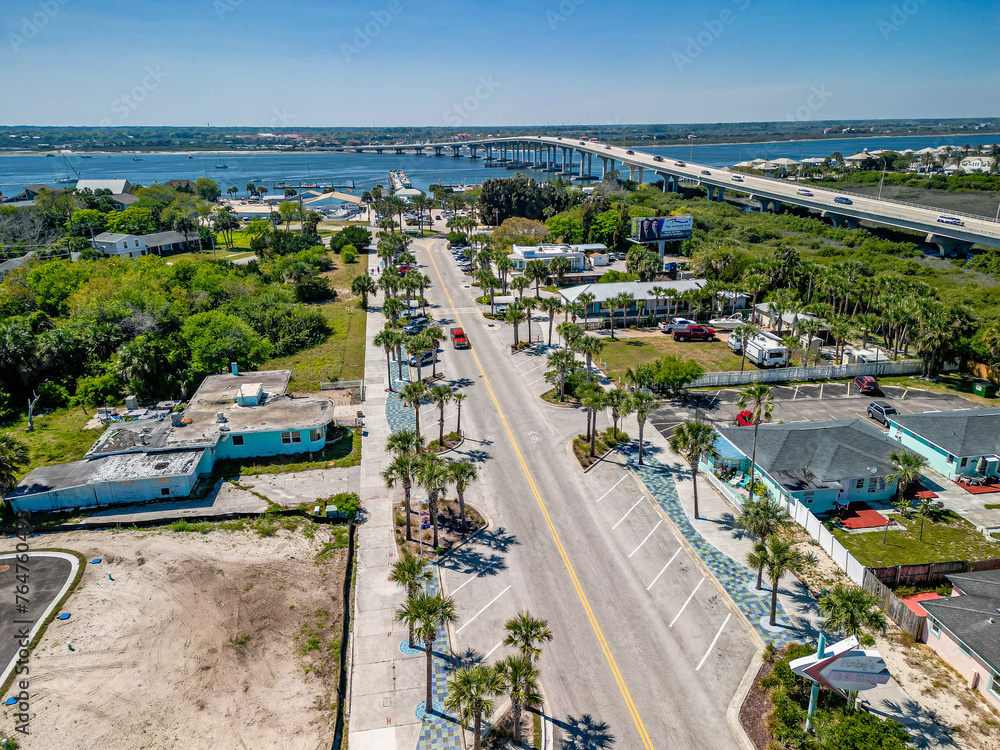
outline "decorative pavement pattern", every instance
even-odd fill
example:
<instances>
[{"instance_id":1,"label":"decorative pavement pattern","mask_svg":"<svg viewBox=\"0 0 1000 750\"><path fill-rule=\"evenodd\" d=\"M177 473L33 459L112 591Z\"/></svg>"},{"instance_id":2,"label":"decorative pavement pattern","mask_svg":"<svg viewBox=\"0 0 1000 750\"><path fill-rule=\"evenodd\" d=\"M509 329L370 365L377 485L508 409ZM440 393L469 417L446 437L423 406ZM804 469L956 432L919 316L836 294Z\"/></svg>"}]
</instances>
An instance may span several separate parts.
<instances>
[{"instance_id":1,"label":"decorative pavement pattern","mask_svg":"<svg viewBox=\"0 0 1000 750\"><path fill-rule=\"evenodd\" d=\"M416 716L423 720L416 750L451 750L462 746L460 724L452 717L444 715L443 706L446 694L448 676L452 668L450 647L446 628L440 628L432 654L432 700L434 713L427 714L424 700L416 706ZM406 406L398 392L390 392L387 396L385 408L387 421L392 433L415 429L415 420L413 407ZM393 377L392 387L397 390L409 382L408 368L404 368L404 380ZM433 594L440 593L439 573L424 589ZM426 658L424 651L410 652L408 644L404 639L400 647L404 654L413 653L422 659ZM395 360L392 369L393 376L397 374Z\"/></svg>"},{"instance_id":2,"label":"decorative pavement pattern","mask_svg":"<svg viewBox=\"0 0 1000 750\"><path fill-rule=\"evenodd\" d=\"M776 627L769 627L770 597L754 593L756 574L722 553L703 538L694 527L680 502L670 470L644 450L644 466L637 466L638 448L636 443L629 443L618 448L641 481L665 511L672 521L763 639L778 648L793 642L806 642L809 631L800 631L790 620L779 601L776 616Z\"/></svg>"}]
</instances>

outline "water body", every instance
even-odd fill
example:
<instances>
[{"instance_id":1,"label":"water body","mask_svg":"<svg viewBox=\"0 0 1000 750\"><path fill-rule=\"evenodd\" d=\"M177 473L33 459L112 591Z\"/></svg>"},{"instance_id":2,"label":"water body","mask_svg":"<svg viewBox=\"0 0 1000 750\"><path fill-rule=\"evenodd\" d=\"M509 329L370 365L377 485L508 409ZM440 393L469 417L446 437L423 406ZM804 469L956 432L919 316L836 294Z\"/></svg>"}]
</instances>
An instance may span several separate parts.
<instances>
[{"instance_id":1,"label":"water body","mask_svg":"<svg viewBox=\"0 0 1000 750\"><path fill-rule=\"evenodd\" d=\"M274 181L288 180L354 182L357 192L369 189L377 182L387 185L389 169L403 169L416 188L425 189L432 183L480 183L486 179L512 175L505 169L485 168L483 161L463 158L406 155L315 152L263 153L233 151L218 155L195 153L190 160L186 154L144 153L137 162L132 154L94 154L86 159L77 154L48 157L38 154L0 156L0 191L7 196L16 195L27 185L45 183L60 187L73 184L55 183L60 178L125 178L132 182L146 185L177 178L196 179L203 176L215 180L224 192L230 186L236 186L242 193L246 184L252 181L266 186L273 192ZM860 137L817 141L768 142L745 144L691 144L636 149L716 167L730 166L741 160L788 157L797 160L807 157L826 157L839 150L845 156L864 149L920 149L929 147L989 144L1000 141L996 134L968 133L955 136ZM539 179L548 178L548 173L522 170ZM647 170L647 182L657 179ZM600 163L595 158L594 165L599 171ZM217 168L219 164L228 165L226 169Z\"/></svg>"}]
</instances>

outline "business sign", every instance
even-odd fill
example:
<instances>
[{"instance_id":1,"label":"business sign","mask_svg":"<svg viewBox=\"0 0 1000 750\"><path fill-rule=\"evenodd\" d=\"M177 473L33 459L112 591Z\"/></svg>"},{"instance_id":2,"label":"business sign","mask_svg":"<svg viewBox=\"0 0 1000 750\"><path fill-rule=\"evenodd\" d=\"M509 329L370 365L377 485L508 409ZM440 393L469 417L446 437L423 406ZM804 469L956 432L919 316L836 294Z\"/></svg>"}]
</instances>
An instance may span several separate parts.
<instances>
[{"instance_id":1,"label":"business sign","mask_svg":"<svg viewBox=\"0 0 1000 750\"><path fill-rule=\"evenodd\" d=\"M671 216L669 217L648 217L632 219L632 239L638 242L652 242L662 240L683 240L692 238L693 224L693 216Z\"/></svg>"},{"instance_id":2,"label":"business sign","mask_svg":"<svg viewBox=\"0 0 1000 750\"><path fill-rule=\"evenodd\" d=\"M855 636L841 641L824 651L822 658L818 653L791 661L789 665L792 671L800 676L823 685L837 692L868 690L887 683L891 676L881 654L876 650L858 649L859 641Z\"/></svg>"}]
</instances>

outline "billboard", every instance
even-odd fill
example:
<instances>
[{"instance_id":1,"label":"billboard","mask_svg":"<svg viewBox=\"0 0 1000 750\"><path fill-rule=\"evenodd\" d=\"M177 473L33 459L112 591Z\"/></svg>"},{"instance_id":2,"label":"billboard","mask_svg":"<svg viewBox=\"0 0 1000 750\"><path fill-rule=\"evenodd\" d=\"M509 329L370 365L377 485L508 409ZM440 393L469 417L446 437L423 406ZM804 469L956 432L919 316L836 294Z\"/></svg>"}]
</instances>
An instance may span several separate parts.
<instances>
[{"instance_id":1,"label":"billboard","mask_svg":"<svg viewBox=\"0 0 1000 750\"><path fill-rule=\"evenodd\" d=\"M671 216L669 217L655 217L633 218L631 236L634 241L642 243L663 240L684 240L692 238L693 222L693 216Z\"/></svg>"}]
</instances>

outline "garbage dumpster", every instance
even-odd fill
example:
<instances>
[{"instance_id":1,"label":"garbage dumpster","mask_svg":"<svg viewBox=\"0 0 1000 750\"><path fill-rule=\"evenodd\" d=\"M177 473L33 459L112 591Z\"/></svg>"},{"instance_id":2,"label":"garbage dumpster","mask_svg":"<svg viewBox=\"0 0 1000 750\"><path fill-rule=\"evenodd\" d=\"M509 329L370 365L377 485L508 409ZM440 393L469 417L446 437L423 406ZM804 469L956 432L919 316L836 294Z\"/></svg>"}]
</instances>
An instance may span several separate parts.
<instances>
[{"instance_id":1,"label":"garbage dumpster","mask_svg":"<svg viewBox=\"0 0 1000 750\"><path fill-rule=\"evenodd\" d=\"M980 380L974 382L974 392L978 395L987 398L992 398L997 396L998 386L990 381Z\"/></svg>"}]
</instances>

